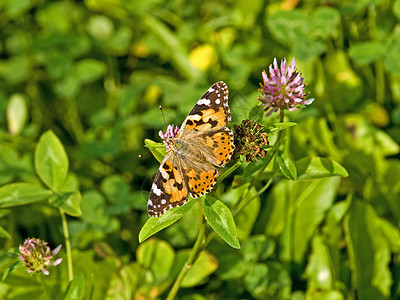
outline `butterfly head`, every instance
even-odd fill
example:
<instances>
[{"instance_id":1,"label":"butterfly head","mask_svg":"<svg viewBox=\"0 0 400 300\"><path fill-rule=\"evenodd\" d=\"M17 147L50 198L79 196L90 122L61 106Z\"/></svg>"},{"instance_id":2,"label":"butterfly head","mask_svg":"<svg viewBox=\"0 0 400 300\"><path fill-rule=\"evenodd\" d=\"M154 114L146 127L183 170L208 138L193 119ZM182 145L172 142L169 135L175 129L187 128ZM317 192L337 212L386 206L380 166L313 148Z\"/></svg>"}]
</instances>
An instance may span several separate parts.
<instances>
[{"instance_id":1,"label":"butterfly head","mask_svg":"<svg viewBox=\"0 0 400 300\"><path fill-rule=\"evenodd\" d=\"M171 150L173 144L174 138L178 135L179 131L179 127L174 125L168 125L167 129L165 133L160 130L159 132L159 136L163 139L164 145L166 146L167 150Z\"/></svg>"}]
</instances>

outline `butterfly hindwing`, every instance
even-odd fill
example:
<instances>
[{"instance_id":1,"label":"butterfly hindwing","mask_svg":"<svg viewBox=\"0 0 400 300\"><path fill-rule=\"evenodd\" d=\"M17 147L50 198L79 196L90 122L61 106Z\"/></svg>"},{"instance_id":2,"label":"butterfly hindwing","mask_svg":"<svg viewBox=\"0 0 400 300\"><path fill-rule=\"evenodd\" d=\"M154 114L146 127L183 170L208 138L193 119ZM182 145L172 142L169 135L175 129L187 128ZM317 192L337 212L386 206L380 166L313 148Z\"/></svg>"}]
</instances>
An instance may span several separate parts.
<instances>
[{"instance_id":1,"label":"butterfly hindwing","mask_svg":"<svg viewBox=\"0 0 400 300\"><path fill-rule=\"evenodd\" d=\"M218 175L219 171L210 164L187 162L183 165L184 175L187 183L189 195L193 198L199 197L211 191L216 182Z\"/></svg>"},{"instance_id":2,"label":"butterfly hindwing","mask_svg":"<svg viewBox=\"0 0 400 300\"><path fill-rule=\"evenodd\" d=\"M169 152L164 159L160 166L152 185L148 202L148 214L152 217L158 217L171 208L183 205L188 201L188 194L187 185L181 172L176 166L177 165L176 160L172 152Z\"/></svg>"}]
</instances>

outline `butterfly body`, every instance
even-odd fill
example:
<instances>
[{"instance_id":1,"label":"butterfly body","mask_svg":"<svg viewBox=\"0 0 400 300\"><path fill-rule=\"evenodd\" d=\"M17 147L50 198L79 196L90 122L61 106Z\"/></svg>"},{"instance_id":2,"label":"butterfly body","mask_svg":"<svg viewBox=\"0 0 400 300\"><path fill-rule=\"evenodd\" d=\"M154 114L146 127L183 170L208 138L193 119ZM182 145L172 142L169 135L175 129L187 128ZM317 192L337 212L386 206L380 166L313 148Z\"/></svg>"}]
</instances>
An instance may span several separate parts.
<instances>
[{"instance_id":1,"label":"butterfly body","mask_svg":"<svg viewBox=\"0 0 400 300\"><path fill-rule=\"evenodd\" d=\"M231 117L228 102L228 89L224 82L217 82L201 97L183 123L176 136L163 138L168 151L159 168L151 188L148 203L148 214L152 217L158 217L171 208L185 204L188 200L188 194L195 199L209 192L215 184L219 172L213 165L223 167L230 159L234 150L233 133L226 125L230 123Z\"/></svg>"}]
</instances>

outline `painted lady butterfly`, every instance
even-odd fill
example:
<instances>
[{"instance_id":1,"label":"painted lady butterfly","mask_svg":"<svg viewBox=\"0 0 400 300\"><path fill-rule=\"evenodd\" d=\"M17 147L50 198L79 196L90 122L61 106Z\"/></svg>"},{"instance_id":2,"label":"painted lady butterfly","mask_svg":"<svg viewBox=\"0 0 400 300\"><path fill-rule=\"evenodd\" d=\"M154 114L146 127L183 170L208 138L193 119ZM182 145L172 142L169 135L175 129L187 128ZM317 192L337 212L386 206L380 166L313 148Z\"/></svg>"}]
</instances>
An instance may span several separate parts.
<instances>
[{"instance_id":1,"label":"painted lady butterfly","mask_svg":"<svg viewBox=\"0 0 400 300\"><path fill-rule=\"evenodd\" d=\"M211 86L196 104L183 123L175 136L168 135L163 138L168 150L166 155L162 162L152 185L148 202L148 213L150 217L158 217L171 208L184 205L188 200L188 195L195 199L211 191L216 182L219 171L212 165L223 167L231 158L234 148L234 140L232 131L225 126L232 120L228 103L228 89L225 83L221 81Z\"/></svg>"}]
</instances>

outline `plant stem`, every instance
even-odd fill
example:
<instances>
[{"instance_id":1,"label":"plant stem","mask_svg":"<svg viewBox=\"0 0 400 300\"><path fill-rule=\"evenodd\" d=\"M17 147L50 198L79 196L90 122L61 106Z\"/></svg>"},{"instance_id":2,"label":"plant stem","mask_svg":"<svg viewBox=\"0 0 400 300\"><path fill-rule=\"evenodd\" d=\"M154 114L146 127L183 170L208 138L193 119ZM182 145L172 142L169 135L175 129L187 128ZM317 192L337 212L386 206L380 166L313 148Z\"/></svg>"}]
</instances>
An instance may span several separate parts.
<instances>
[{"instance_id":1,"label":"plant stem","mask_svg":"<svg viewBox=\"0 0 400 300\"><path fill-rule=\"evenodd\" d=\"M205 238L205 224L203 216L202 204L199 200L199 212L200 218L199 231L196 242L191 252L190 256L181 270L168 295L166 300L173 300L175 297L185 276L192 266L197 259L199 255L208 245L214 237L216 233L214 231L209 234L207 238ZM245 197L261 176L269 164L276 153L280 144L281 139L282 135L282 131L279 131L277 139L274 145L272 153L269 158L267 162L259 171L246 190L241 196L232 209L232 213L234 216L238 213L254 199L264 192L268 188L272 182L271 178L264 186L264 187L242 205L240 206ZM282 124L284 117L283 110L280 115L280 121ZM238 163L233 167L237 168L242 163Z\"/></svg>"},{"instance_id":2,"label":"plant stem","mask_svg":"<svg viewBox=\"0 0 400 300\"><path fill-rule=\"evenodd\" d=\"M385 100L385 72L383 59L378 59L375 63L376 83L376 98L377 102L383 105Z\"/></svg>"},{"instance_id":3,"label":"plant stem","mask_svg":"<svg viewBox=\"0 0 400 300\"><path fill-rule=\"evenodd\" d=\"M220 182L228 176L238 168L241 166L242 162L241 160L238 160L235 164L221 174L220 175L217 180L217 182Z\"/></svg>"},{"instance_id":4,"label":"plant stem","mask_svg":"<svg viewBox=\"0 0 400 300\"><path fill-rule=\"evenodd\" d=\"M203 216L202 201L198 201L199 205L199 214L200 218L198 235L194 246L187 261L185 263L171 289L166 299L166 300L170 300L174 299L178 291L179 291L180 285L183 280L185 276L192 266L197 259L200 253L204 249L202 246L204 242L205 236L205 224Z\"/></svg>"},{"instance_id":5,"label":"plant stem","mask_svg":"<svg viewBox=\"0 0 400 300\"><path fill-rule=\"evenodd\" d=\"M66 121L70 128L73 135L73 136L78 143L82 143L85 139L85 133L79 113L77 105L77 100L74 98L71 99L69 98L65 100L67 101L67 107L66 116L69 118Z\"/></svg>"},{"instance_id":6,"label":"plant stem","mask_svg":"<svg viewBox=\"0 0 400 300\"><path fill-rule=\"evenodd\" d=\"M52 299L51 295L49 291L45 282L45 275L42 273L40 273L40 278L41 284L45 292L47 298L50 300Z\"/></svg>"},{"instance_id":7,"label":"plant stem","mask_svg":"<svg viewBox=\"0 0 400 300\"><path fill-rule=\"evenodd\" d=\"M67 255L68 275L69 282L73 280L73 274L72 257L70 239L69 232L66 218L65 214L60 208L60 211L62 222L65 240L65 243Z\"/></svg>"},{"instance_id":8,"label":"plant stem","mask_svg":"<svg viewBox=\"0 0 400 300\"><path fill-rule=\"evenodd\" d=\"M375 74L376 74L375 78L376 86L375 84L376 92L376 101L380 104L384 104L385 98L385 74L384 63L383 59L379 59L375 61ZM368 22L370 39L374 41L379 41L379 35L377 27L376 13L376 9L375 5L371 4L368 7Z\"/></svg>"},{"instance_id":9,"label":"plant stem","mask_svg":"<svg viewBox=\"0 0 400 300\"><path fill-rule=\"evenodd\" d=\"M266 184L265 184L263 188L262 188L254 195L249 199L241 206L234 210L232 210L232 215L235 216L244 208L253 200L257 197L261 195L271 184L273 180L272 181L272 177L271 180L270 178Z\"/></svg>"}]
</instances>

